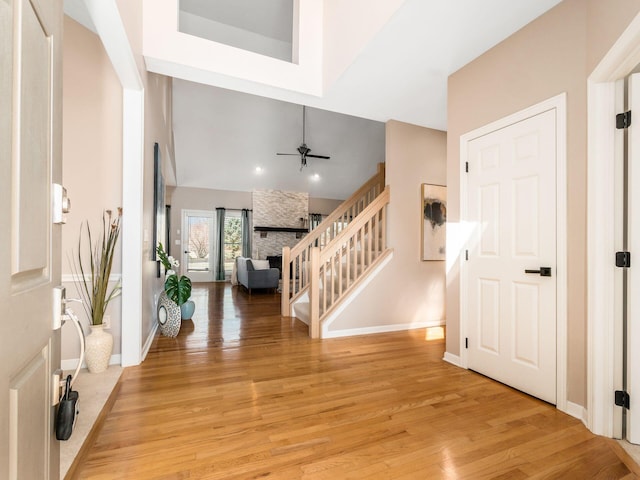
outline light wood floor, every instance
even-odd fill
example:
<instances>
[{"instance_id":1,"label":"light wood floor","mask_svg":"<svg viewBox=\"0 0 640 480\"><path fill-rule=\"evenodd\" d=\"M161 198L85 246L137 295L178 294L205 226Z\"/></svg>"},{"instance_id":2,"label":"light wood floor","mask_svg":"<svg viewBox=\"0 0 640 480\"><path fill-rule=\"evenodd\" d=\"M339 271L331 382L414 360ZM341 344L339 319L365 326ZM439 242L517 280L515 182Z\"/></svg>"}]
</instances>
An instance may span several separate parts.
<instances>
[{"instance_id":1,"label":"light wood floor","mask_svg":"<svg viewBox=\"0 0 640 480\"><path fill-rule=\"evenodd\" d=\"M519 479L523 478L586 479L637 479L638 468L614 441L592 435L579 421L557 411L554 407L485 378L442 362L444 343L442 339L428 340L424 330L319 341L308 339L306 326L298 321L279 316L279 295L269 293L252 295L223 284L195 285L194 294L197 309L193 322L185 322L177 339L157 337L144 364L125 370L117 398L90 453L80 464L77 478L106 479L333 479Z\"/></svg>"}]
</instances>

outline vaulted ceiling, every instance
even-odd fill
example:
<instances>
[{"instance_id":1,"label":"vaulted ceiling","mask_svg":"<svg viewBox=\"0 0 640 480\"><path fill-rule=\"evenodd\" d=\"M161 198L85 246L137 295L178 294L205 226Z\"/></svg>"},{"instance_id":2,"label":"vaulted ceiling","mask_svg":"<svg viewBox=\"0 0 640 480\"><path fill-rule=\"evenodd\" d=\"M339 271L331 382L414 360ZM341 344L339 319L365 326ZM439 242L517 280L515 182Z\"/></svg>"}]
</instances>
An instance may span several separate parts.
<instances>
[{"instance_id":1,"label":"vaulted ceiling","mask_svg":"<svg viewBox=\"0 0 640 480\"><path fill-rule=\"evenodd\" d=\"M174 118L177 184L243 190L267 185L276 188L309 191L312 195L329 198L344 198L374 171L384 147L384 123L391 119L442 130L447 128L447 77L561 1L557 0L349 0L323 0L325 19L301 16L302 36L312 44L316 33L325 38L316 48L320 70L306 69L310 83L287 81L296 76L295 65L255 55L252 59L264 67L260 73L237 59L231 70L223 71L226 56L219 61L190 51L181 55L179 42L194 42L191 36L166 37L158 30L154 42L145 41L147 67L152 71L177 77L174 84ZM287 42L290 17L276 12L296 2L292 0L180 0L181 7L207 22L213 20L267 39ZM277 151L295 151L301 140L301 109L300 105L309 105L307 143L315 153L332 155L330 160L312 162L301 174L297 157L277 157ZM179 63L182 57L205 59L206 68L221 70L210 72ZM73 13L82 0L65 0L66 13ZM300 9L322 8L301 0ZM226 52L244 58L241 50L228 47ZM308 179L311 173L320 173L320 180L313 183ZM322 79L314 84L314 72L320 72ZM254 172L257 166L264 168L262 177ZM159 58L166 53L175 55L170 60ZM82 14L77 12L71 16L81 21ZM263 10L268 3L273 8L270 13ZM159 8L151 10L162 20ZM281 69L284 73L278 76L273 71ZM191 45L207 47L200 41Z\"/></svg>"}]
</instances>

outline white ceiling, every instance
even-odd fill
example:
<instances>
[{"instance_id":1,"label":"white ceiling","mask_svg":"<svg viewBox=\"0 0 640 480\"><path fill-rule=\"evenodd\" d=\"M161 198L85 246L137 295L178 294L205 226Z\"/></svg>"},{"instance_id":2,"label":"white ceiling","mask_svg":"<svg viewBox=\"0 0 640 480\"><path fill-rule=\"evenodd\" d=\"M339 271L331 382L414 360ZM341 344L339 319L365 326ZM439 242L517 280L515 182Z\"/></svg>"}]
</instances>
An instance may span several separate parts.
<instances>
[{"instance_id":1,"label":"white ceiling","mask_svg":"<svg viewBox=\"0 0 640 480\"><path fill-rule=\"evenodd\" d=\"M173 96L173 115L177 179L180 186L243 191L258 189L272 189L309 192L312 197L345 199L376 172L376 164L385 161L385 127L383 123L311 108L307 108L305 141L312 154L331 156L330 160L309 158L307 166L300 171L300 156L277 156L277 152L294 153L302 141L302 107L294 104L174 79ZM263 170L258 174L255 167L259 167ZM320 179L312 178L317 173Z\"/></svg>"},{"instance_id":2,"label":"white ceiling","mask_svg":"<svg viewBox=\"0 0 640 480\"><path fill-rule=\"evenodd\" d=\"M293 9L293 0L180 0L179 7L181 11L185 11L204 18L236 27L270 38L290 43L292 39Z\"/></svg>"},{"instance_id":3,"label":"white ceiling","mask_svg":"<svg viewBox=\"0 0 640 480\"><path fill-rule=\"evenodd\" d=\"M300 174L296 157L276 157L276 151L295 151L301 136L301 109L290 104L307 105L329 112L335 112L382 122L392 119L440 130L447 129L447 80L449 75L479 56L561 1L555 0L407 0L365 47L343 74L318 97L245 80L226 77L222 84L235 92L176 79L174 85L174 123L178 185L245 190L266 187L310 192L313 197L345 198L374 171L379 158L380 140L368 140L353 132L348 120L317 110L309 110L307 143L315 153L332 155L329 161L310 161L310 167ZM263 9L268 3L264 0L216 0L226 23L274 38L286 36L279 21L283 16L267 14ZM181 0L192 12L207 16L206 7L214 4L205 0ZM384 128L372 123L362 129L368 136L379 130L384 143ZM73 16L73 6L85 0L65 0L65 12ZM322 177L318 183L309 183L308 176L315 168ZM284 8L285 0L273 0L269 7ZM262 176L256 176L252 171L259 164L266 170ZM345 137L361 143L356 147L348 144ZM244 95L237 92L250 92L261 96ZM290 102L283 103L263 97Z\"/></svg>"}]
</instances>

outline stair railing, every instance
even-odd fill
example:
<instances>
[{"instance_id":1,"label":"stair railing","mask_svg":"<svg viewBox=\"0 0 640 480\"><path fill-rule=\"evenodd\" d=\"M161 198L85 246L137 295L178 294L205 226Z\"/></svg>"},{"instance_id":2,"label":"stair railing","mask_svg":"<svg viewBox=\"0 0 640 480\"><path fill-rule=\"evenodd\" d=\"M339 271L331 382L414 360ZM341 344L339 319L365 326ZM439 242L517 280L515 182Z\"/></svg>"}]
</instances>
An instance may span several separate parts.
<instances>
[{"instance_id":1,"label":"stair railing","mask_svg":"<svg viewBox=\"0 0 640 480\"><path fill-rule=\"evenodd\" d=\"M368 275L387 251L386 238L386 210L390 196L390 188L388 185L383 192L358 215L351 223L322 250L318 247L313 247L310 254L309 277L310 286L309 290L310 334L312 338L319 338L322 321L344 299L362 278Z\"/></svg>"},{"instance_id":2,"label":"stair railing","mask_svg":"<svg viewBox=\"0 0 640 480\"><path fill-rule=\"evenodd\" d=\"M292 305L308 290L308 275L304 275L305 265L310 261L311 249L315 247L323 248L336 238L369 204L375 200L384 189L385 183L385 174L384 163L379 163L376 174L365 183L350 197L346 200L324 220L308 234L293 248L284 247L282 258L282 278L281 315L290 317Z\"/></svg>"}]
</instances>

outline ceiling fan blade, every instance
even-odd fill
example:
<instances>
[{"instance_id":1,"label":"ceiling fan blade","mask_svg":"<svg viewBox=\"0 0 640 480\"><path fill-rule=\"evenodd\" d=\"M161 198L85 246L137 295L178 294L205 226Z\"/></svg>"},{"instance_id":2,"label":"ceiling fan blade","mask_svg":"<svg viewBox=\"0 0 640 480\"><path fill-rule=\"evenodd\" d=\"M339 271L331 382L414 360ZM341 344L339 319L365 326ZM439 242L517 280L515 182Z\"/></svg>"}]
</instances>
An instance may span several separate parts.
<instances>
[{"instance_id":1,"label":"ceiling fan blade","mask_svg":"<svg viewBox=\"0 0 640 480\"><path fill-rule=\"evenodd\" d=\"M310 154L307 154L306 157L318 158L323 159L329 159L332 157L326 156Z\"/></svg>"},{"instance_id":2,"label":"ceiling fan blade","mask_svg":"<svg viewBox=\"0 0 640 480\"><path fill-rule=\"evenodd\" d=\"M299 156L301 154L297 153L277 153L277 155L295 156Z\"/></svg>"}]
</instances>

